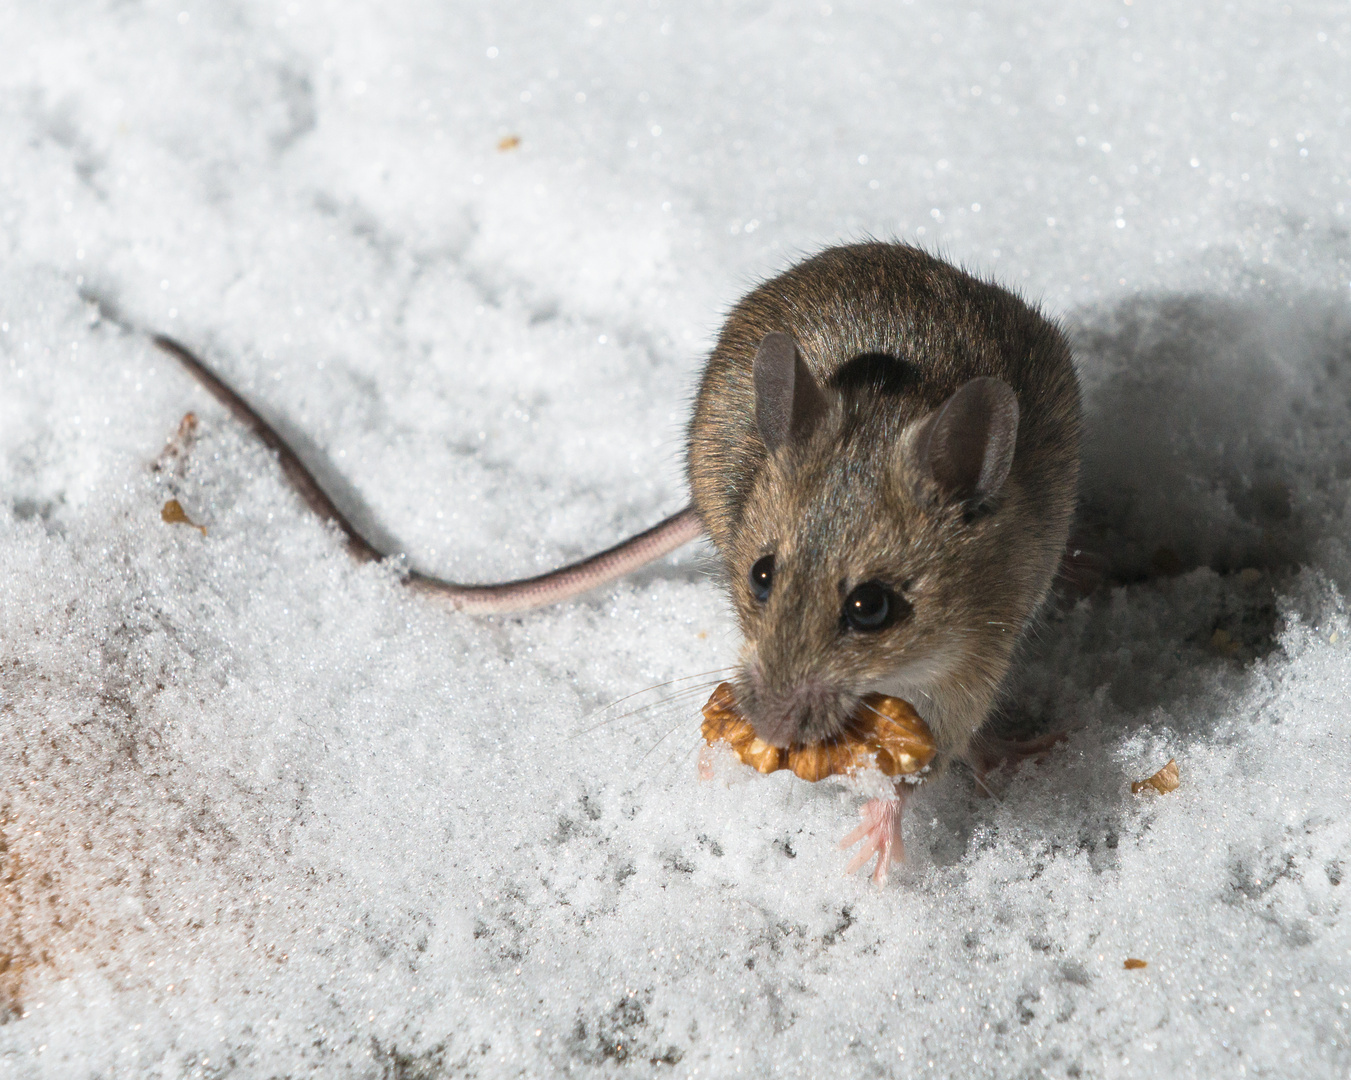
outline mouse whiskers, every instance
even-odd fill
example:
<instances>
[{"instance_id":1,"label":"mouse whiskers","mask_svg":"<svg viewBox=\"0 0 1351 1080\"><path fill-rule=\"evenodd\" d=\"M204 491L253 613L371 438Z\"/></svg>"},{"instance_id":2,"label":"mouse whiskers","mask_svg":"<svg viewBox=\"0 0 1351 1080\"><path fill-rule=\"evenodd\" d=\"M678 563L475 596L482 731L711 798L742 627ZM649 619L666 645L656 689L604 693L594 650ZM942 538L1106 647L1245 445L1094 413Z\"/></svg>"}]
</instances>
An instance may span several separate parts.
<instances>
[{"instance_id":1,"label":"mouse whiskers","mask_svg":"<svg viewBox=\"0 0 1351 1080\"><path fill-rule=\"evenodd\" d=\"M582 718L587 722L572 733L571 738L598 737L605 743L607 754L658 774L668 770L675 762L666 760L695 753L702 741L694 740L688 747L684 738L675 739L675 754L661 753L663 747L672 747L671 737L681 732L697 732L702 718L699 710L714 688L731 675L735 669L729 666L666 681L623 696ZM658 695L653 700L641 701L647 695ZM626 702L633 706L619 711Z\"/></svg>"},{"instance_id":2,"label":"mouse whiskers","mask_svg":"<svg viewBox=\"0 0 1351 1080\"><path fill-rule=\"evenodd\" d=\"M581 722L587 725L574 732L578 736L588 734L653 709L712 690L734 671L734 667L730 666L681 677L656 684L620 697L582 717ZM665 690L671 687L677 687L658 698L620 713L613 712L617 707L642 696ZM678 686L692 680L704 680L689 686ZM597 717L602 717L597 723L591 724Z\"/></svg>"}]
</instances>

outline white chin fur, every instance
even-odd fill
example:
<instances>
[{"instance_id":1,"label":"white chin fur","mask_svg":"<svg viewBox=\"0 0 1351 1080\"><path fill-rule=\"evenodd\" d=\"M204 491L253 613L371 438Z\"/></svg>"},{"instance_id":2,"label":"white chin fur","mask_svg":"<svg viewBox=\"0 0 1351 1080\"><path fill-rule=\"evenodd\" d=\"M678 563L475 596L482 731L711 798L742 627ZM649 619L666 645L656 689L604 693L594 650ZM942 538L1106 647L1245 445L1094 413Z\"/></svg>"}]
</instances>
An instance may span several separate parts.
<instances>
[{"instance_id":1,"label":"white chin fur","mask_svg":"<svg viewBox=\"0 0 1351 1080\"><path fill-rule=\"evenodd\" d=\"M909 701L926 721L933 719L926 711L926 706L932 708L941 687L951 679L955 665L954 658L941 653L910 661L889 675L877 680L869 687L869 692L875 692Z\"/></svg>"}]
</instances>

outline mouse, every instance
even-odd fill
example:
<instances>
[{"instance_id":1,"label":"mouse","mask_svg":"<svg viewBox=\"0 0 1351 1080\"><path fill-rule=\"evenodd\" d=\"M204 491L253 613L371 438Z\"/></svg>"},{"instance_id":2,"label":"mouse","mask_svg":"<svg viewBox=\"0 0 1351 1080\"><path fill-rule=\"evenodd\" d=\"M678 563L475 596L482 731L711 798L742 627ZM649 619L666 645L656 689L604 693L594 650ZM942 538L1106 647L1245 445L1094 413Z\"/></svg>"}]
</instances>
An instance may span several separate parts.
<instances>
[{"instance_id":1,"label":"mouse","mask_svg":"<svg viewBox=\"0 0 1351 1080\"><path fill-rule=\"evenodd\" d=\"M744 640L733 684L736 704L763 741L778 746L810 745L841 736L866 695L878 692L910 702L932 731L939 764L965 760L980 772L998 755L1012 758L1043 752L1048 740L1019 744L974 743L994 708L1022 634L1046 598L1065 550L1077 497L1081 412L1078 381L1067 339L1055 324L1011 292L908 245L868 242L825 250L755 288L732 309L705 368L688 430L688 476L696 513L716 548ZM864 842L851 869L877 855L876 881L903 855L899 812L913 786L900 782L893 798L870 801L845 845Z\"/></svg>"},{"instance_id":2,"label":"mouse","mask_svg":"<svg viewBox=\"0 0 1351 1080\"><path fill-rule=\"evenodd\" d=\"M660 523L587 559L544 575L485 585L453 583L411 570L406 584L469 614L511 612L558 602L614 579L702 535L710 540L744 640L732 685L737 707L765 742L784 747L815 744L841 735L866 694L882 693L909 701L933 732L938 770L958 760L982 770L996 755L979 734L994 710L1020 640L1047 596L1067 543L1077 495L1081 414L1079 386L1068 341L1054 322L1016 294L911 245L876 241L827 248L755 287L731 309L704 368L687 431L686 466L691 503ZM356 558L383 558L333 503L308 468L266 420L185 345L163 335L154 338L278 455L283 470L311 509L338 527ZM868 801L842 847L860 846L847 871L876 862L873 877L880 885L904 853L900 821L913 785L897 781L894 792ZM1057 737L999 747L1005 758L1040 753Z\"/></svg>"}]
</instances>

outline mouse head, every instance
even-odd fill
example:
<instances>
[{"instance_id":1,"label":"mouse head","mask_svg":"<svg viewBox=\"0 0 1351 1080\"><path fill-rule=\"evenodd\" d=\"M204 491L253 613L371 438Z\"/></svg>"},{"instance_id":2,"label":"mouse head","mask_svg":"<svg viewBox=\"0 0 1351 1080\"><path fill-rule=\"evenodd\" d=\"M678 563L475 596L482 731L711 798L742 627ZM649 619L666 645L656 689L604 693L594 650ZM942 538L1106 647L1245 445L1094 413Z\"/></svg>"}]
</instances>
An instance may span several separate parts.
<instances>
[{"instance_id":1,"label":"mouse head","mask_svg":"<svg viewBox=\"0 0 1351 1080\"><path fill-rule=\"evenodd\" d=\"M907 698L920 707L952 693L968 693L972 704L988 706L1023 621L1037 598L1035 585L1020 590L1017 553L1001 551L1000 539L1013 533L1018 501L1010 483L1019 421L1018 401L1007 382L979 377L957 387L938 407L927 411L911 397L881 397L874 389L823 384L813 376L791 337L776 332L763 338L753 364L756 425L767 454L727 551L731 591L746 642L736 689L739 704L762 739L780 746L813 743L842 732L862 695L878 690Z\"/></svg>"}]
</instances>

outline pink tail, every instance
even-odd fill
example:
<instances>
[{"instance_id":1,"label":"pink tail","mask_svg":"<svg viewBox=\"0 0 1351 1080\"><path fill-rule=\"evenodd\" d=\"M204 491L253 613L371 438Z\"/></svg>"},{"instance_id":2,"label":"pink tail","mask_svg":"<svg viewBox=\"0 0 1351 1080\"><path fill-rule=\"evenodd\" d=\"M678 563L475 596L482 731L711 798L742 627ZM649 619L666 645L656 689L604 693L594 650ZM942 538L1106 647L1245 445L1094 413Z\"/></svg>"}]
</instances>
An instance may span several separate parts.
<instances>
[{"instance_id":1,"label":"pink tail","mask_svg":"<svg viewBox=\"0 0 1351 1080\"><path fill-rule=\"evenodd\" d=\"M693 506L689 506L649 529L589 558L539 576L501 583L475 585L454 583L412 571L405 580L414 589L446 598L456 609L472 614L490 614L525 610L555 604L619 577L697 538L703 530ZM155 335L153 344L175 358L241 422L278 456L283 471L308 507L317 515L337 526L344 534L349 552L361 561L377 561L385 556L367 541L330 498L307 467L273 427L187 348L167 336Z\"/></svg>"}]
</instances>

